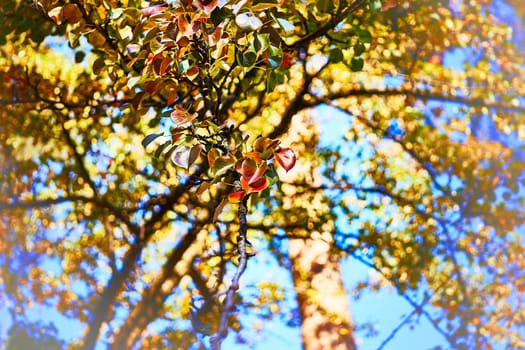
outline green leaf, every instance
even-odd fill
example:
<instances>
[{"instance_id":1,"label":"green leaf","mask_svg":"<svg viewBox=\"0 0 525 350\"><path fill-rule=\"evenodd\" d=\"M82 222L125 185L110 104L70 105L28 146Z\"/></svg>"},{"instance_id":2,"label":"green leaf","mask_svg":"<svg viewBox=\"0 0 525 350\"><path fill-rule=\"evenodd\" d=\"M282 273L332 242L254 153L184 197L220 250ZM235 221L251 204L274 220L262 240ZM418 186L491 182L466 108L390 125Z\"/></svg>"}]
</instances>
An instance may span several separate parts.
<instances>
[{"instance_id":1,"label":"green leaf","mask_svg":"<svg viewBox=\"0 0 525 350\"><path fill-rule=\"evenodd\" d=\"M192 146L189 153L188 166L188 168L196 161L201 153L202 149L202 146L199 144L195 144L197 145Z\"/></svg>"},{"instance_id":2,"label":"green leaf","mask_svg":"<svg viewBox=\"0 0 525 350\"><path fill-rule=\"evenodd\" d=\"M146 147L152 142L156 139L161 136L163 136L163 133L153 133L155 134L150 134L145 137L142 141L143 148L144 147Z\"/></svg>"},{"instance_id":3,"label":"green leaf","mask_svg":"<svg viewBox=\"0 0 525 350\"><path fill-rule=\"evenodd\" d=\"M344 58L342 50L338 48L334 48L329 51L329 56L330 62L336 63L341 62Z\"/></svg>"},{"instance_id":4,"label":"green leaf","mask_svg":"<svg viewBox=\"0 0 525 350\"><path fill-rule=\"evenodd\" d=\"M110 18L113 20L115 20L121 18L124 11L124 8L113 8L109 10L110 14Z\"/></svg>"},{"instance_id":5,"label":"green leaf","mask_svg":"<svg viewBox=\"0 0 525 350\"><path fill-rule=\"evenodd\" d=\"M355 32L359 39L362 43L368 43L368 44L372 42L372 36L370 32L368 30L359 28L355 28Z\"/></svg>"},{"instance_id":6,"label":"green leaf","mask_svg":"<svg viewBox=\"0 0 525 350\"><path fill-rule=\"evenodd\" d=\"M270 92L274 90L278 85L283 84L286 80L286 75L281 72L278 70L272 70L269 75L268 77L267 84L267 91Z\"/></svg>"},{"instance_id":7,"label":"green leaf","mask_svg":"<svg viewBox=\"0 0 525 350\"><path fill-rule=\"evenodd\" d=\"M271 45L269 47L269 55L268 62L272 68L276 68L280 66L281 65L283 53L281 48L277 46Z\"/></svg>"},{"instance_id":8,"label":"green leaf","mask_svg":"<svg viewBox=\"0 0 525 350\"><path fill-rule=\"evenodd\" d=\"M256 32L254 32L253 45L254 50L259 54L266 50L269 46L269 34L265 33L263 34L259 34Z\"/></svg>"},{"instance_id":9,"label":"green leaf","mask_svg":"<svg viewBox=\"0 0 525 350\"><path fill-rule=\"evenodd\" d=\"M160 33L160 29L157 27L155 27L148 31L143 41L144 44L150 41L154 38Z\"/></svg>"},{"instance_id":10,"label":"green leaf","mask_svg":"<svg viewBox=\"0 0 525 350\"><path fill-rule=\"evenodd\" d=\"M353 57L351 61L351 70L355 72L363 70L364 62L362 58L354 57Z\"/></svg>"},{"instance_id":11,"label":"green leaf","mask_svg":"<svg viewBox=\"0 0 525 350\"><path fill-rule=\"evenodd\" d=\"M324 13L328 12L334 8L334 4L332 0L317 0L316 2L316 6L319 12Z\"/></svg>"},{"instance_id":12,"label":"green leaf","mask_svg":"<svg viewBox=\"0 0 525 350\"><path fill-rule=\"evenodd\" d=\"M237 63L241 66L246 67L250 67L254 65L256 61L257 57L256 53L252 51L243 52L239 51L236 53Z\"/></svg>"},{"instance_id":13,"label":"green leaf","mask_svg":"<svg viewBox=\"0 0 525 350\"><path fill-rule=\"evenodd\" d=\"M269 48L270 57L271 56L278 56L282 57L283 53L281 48L277 46L271 45Z\"/></svg>"},{"instance_id":14,"label":"green leaf","mask_svg":"<svg viewBox=\"0 0 525 350\"><path fill-rule=\"evenodd\" d=\"M154 154L155 158L160 158L160 157L167 147L171 145L171 141L166 141L166 142L159 146L155 152Z\"/></svg>"},{"instance_id":15,"label":"green leaf","mask_svg":"<svg viewBox=\"0 0 525 350\"><path fill-rule=\"evenodd\" d=\"M212 169L215 174L215 176L219 176L223 174L235 165L235 160L229 155L224 155L226 156L221 156L216 159L213 164L213 169Z\"/></svg>"},{"instance_id":16,"label":"green leaf","mask_svg":"<svg viewBox=\"0 0 525 350\"><path fill-rule=\"evenodd\" d=\"M361 42L357 42L353 47L355 56L360 56L364 51L365 53L366 49L365 45Z\"/></svg>"},{"instance_id":17,"label":"green leaf","mask_svg":"<svg viewBox=\"0 0 525 350\"><path fill-rule=\"evenodd\" d=\"M381 11L382 7L382 3L381 0L369 0L369 8L372 13L375 13Z\"/></svg>"},{"instance_id":18,"label":"green leaf","mask_svg":"<svg viewBox=\"0 0 525 350\"><path fill-rule=\"evenodd\" d=\"M230 15L231 11L225 7L217 7L212 11L211 16L211 20L214 26L217 26L223 22Z\"/></svg>"},{"instance_id":19,"label":"green leaf","mask_svg":"<svg viewBox=\"0 0 525 350\"><path fill-rule=\"evenodd\" d=\"M278 6L278 1L276 0L253 0L251 7L250 5L250 10L254 12L258 12L266 10L270 8Z\"/></svg>"}]
</instances>

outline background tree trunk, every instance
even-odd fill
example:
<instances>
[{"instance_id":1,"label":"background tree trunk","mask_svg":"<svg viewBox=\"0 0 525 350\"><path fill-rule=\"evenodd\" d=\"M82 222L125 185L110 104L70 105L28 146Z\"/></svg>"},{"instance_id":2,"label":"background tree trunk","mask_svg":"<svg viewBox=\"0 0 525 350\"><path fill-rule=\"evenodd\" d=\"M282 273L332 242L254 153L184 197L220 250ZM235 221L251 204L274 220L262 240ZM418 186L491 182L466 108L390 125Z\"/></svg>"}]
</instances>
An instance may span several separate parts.
<instances>
[{"instance_id":1,"label":"background tree trunk","mask_svg":"<svg viewBox=\"0 0 525 350\"><path fill-rule=\"evenodd\" d=\"M310 239L290 239L289 256L292 262L293 279L301 318L302 340L305 350L352 350L356 349L353 337L353 326L351 322L350 309L345 290L343 286L340 269L337 257L330 252L332 238L329 233L320 234L315 232Z\"/></svg>"}]
</instances>

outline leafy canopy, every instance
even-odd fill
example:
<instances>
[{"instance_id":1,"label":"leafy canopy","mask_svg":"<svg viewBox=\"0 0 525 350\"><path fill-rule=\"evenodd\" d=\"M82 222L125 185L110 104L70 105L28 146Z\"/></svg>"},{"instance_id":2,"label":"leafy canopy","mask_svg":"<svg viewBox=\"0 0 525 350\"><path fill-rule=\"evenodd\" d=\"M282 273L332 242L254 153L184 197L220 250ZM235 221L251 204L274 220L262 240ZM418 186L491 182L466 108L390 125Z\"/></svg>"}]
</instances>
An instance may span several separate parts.
<instances>
[{"instance_id":1,"label":"leafy canopy","mask_svg":"<svg viewBox=\"0 0 525 350\"><path fill-rule=\"evenodd\" d=\"M217 346L230 329L246 342L253 332L239 313L268 318L277 313L286 318L286 293L277 283L261 280L256 293L235 293L242 271L257 259L245 238L264 246L286 266L288 257L286 241L328 235L337 259L350 255L376 271L378 278L355 286L355 295L392 285L414 308L412 316L428 320L453 348L523 347L524 306L519 296L525 285L523 253L523 153L525 70L515 31L507 24L501 1L271 1L224 1L44 0L38 1L6 0L1 5L0 96L0 183L2 294L6 295L13 323L8 344L15 348L40 329L40 343L59 348L53 327L30 325L26 315L32 304L54 308L84 329L70 343L90 349L99 341L129 348L138 343L144 348ZM319 120L346 118L344 138L333 147L321 146Z\"/></svg>"}]
</instances>

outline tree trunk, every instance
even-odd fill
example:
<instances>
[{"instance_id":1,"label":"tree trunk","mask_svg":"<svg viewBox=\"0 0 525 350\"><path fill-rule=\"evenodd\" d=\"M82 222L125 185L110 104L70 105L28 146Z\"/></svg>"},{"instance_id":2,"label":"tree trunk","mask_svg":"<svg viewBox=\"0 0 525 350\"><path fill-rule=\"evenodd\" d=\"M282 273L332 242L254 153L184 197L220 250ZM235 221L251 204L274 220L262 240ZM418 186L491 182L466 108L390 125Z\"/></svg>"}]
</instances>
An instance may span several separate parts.
<instances>
[{"instance_id":1,"label":"tree trunk","mask_svg":"<svg viewBox=\"0 0 525 350\"><path fill-rule=\"evenodd\" d=\"M292 262L293 279L301 318L302 340L305 350L355 350L356 346L353 337L353 329L347 296L343 286L338 259L331 254L330 250L332 238L329 233L320 234L315 232L311 238L290 240L289 256Z\"/></svg>"}]
</instances>

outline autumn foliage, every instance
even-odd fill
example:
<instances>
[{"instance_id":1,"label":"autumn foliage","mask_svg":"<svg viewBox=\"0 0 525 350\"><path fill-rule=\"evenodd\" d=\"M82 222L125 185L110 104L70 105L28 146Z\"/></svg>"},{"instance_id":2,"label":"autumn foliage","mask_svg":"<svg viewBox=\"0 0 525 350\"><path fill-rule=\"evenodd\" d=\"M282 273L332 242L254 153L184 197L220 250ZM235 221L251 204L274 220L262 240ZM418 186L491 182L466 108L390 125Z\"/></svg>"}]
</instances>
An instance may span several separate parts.
<instances>
[{"instance_id":1,"label":"autumn foliage","mask_svg":"<svg viewBox=\"0 0 525 350\"><path fill-rule=\"evenodd\" d=\"M279 1L275 0L148 1L128 0L4 0L0 6L0 303L4 303L7 328L0 328L0 340L7 349L35 348L200 349L220 349L224 341L236 341L250 347L265 333L264 325L277 317L301 328L304 349L351 349L367 341L366 326L352 321L347 305L383 289L393 289L412 310L382 343L386 345L401 328L426 321L449 349L522 349L525 345L525 262L523 240L525 101L524 29L523 6L514 1L358 0ZM369 269L371 277L345 288L340 262L350 260ZM260 274L264 258L288 271L295 291L287 291L281 282ZM71 328L67 335L61 328L65 321Z\"/></svg>"}]
</instances>

